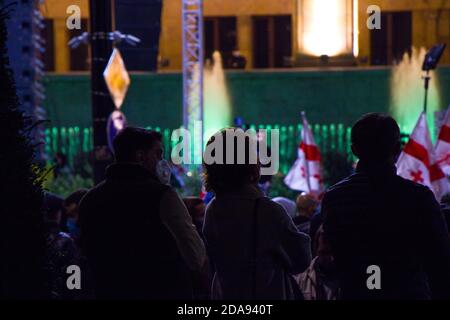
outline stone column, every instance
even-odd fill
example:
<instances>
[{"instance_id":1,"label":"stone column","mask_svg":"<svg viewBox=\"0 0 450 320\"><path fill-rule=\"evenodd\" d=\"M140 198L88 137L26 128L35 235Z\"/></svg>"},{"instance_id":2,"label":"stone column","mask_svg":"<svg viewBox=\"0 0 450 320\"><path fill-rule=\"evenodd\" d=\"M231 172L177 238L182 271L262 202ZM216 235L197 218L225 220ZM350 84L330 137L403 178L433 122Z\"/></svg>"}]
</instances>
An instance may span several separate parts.
<instances>
[{"instance_id":1,"label":"stone column","mask_svg":"<svg viewBox=\"0 0 450 320\"><path fill-rule=\"evenodd\" d=\"M70 71L70 48L68 47L69 35L69 30L67 29L66 22L65 18L55 18L53 24L54 22L54 46L55 68L55 72L66 72Z\"/></svg>"},{"instance_id":2,"label":"stone column","mask_svg":"<svg viewBox=\"0 0 450 320\"><path fill-rule=\"evenodd\" d=\"M237 16L237 42L238 48L242 55L247 59L246 69L251 69L253 66L253 46L252 21L251 16L247 15Z\"/></svg>"}]
</instances>

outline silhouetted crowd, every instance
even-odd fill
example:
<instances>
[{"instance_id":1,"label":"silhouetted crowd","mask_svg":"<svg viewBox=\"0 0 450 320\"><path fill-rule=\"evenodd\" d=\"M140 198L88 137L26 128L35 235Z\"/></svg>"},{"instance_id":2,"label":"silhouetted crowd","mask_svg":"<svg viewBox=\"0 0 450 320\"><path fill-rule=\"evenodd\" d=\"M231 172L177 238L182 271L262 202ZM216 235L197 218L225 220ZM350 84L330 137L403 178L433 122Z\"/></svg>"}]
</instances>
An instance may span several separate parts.
<instances>
[{"instance_id":1,"label":"silhouetted crowd","mask_svg":"<svg viewBox=\"0 0 450 320\"><path fill-rule=\"evenodd\" d=\"M260 164L249 161L253 151L248 136L244 148L240 150L235 142L234 164L203 163L203 182L207 192L206 197L181 197L170 184L159 132L128 126L118 134L114 141L115 162L107 168L105 180L90 190L78 190L65 199L51 194L46 194L48 251L46 270L53 299L216 299L249 300L432 299L450 299L450 239L447 220L450 210L445 196L441 205L428 188L400 177L396 174L395 163L401 149L399 126L391 117L381 114L370 114L361 118L352 128L352 151L359 160L355 172L320 195L301 192L296 199L267 197L261 184ZM66 268L76 264L81 270L81 289L68 289ZM228 137L223 129L208 141L208 147L220 136L223 140L221 153L225 159L230 151L226 147ZM237 164L238 151L245 151L245 164Z\"/></svg>"}]
</instances>

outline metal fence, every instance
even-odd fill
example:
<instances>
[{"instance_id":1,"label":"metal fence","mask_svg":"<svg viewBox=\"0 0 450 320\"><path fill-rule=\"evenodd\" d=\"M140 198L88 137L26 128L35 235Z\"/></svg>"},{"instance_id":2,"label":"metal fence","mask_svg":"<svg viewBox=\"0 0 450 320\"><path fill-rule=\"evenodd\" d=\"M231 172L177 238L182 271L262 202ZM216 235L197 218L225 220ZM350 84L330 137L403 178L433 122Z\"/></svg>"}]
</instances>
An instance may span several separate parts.
<instances>
[{"instance_id":1,"label":"metal fence","mask_svg":"<svg viewBox=\"0 0 450 320\"><path fill-rule=\"evenodd\" d=\"M57 152L63 153L67 158L68 165L73 168L76 162L83 161L89 161L93 149L92 134L92 128L66 127L54 127L46 129L46 142L45 149L49 159L53 159ZM311 126L316 140L322 154L333 152L340 153L353 160L350 147L350 140L351 128L340 124L328 124L324 125L316 124ZM271 129L278 129L280 133L280 172L287 173L297 156L297 151L300 140L302 126L300 124L287 126L277 125L265 125L251 126L255 129L266 129L270 135ZM172 129L153 127L146 127L162 133L165 157L169 159L173 147L177 141L171 141Z\"/></svg>"}]
</instances>

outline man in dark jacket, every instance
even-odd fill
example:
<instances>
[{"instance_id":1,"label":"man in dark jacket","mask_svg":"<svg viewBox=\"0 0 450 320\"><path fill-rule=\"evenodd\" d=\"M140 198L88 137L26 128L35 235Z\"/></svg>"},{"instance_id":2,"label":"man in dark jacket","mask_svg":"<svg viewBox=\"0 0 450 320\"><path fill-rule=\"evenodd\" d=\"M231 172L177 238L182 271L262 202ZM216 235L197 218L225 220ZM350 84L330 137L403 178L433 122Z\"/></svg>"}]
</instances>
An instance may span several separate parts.
<instances>
[{"instance_id":1,"label":"man in dark jacket","mask_svg":"<svg viewBox=\"0 0 450 320\"><path fill-rule=\"evenodd\" d=\"M380 114L368 114L358 121L352 129L352 151L360 160L355 174L330 188L324 197L322 205L325 235L330 243L337 264L343 299L409 299L450 298L450 241L439 206L432 192L426 187L404 179L396 174L395 162L400 151L400 133L398 125L391 117Z\"/></svg>"},{"instance_id":2,"label":"man in dark jacket","mask_svg":"<svg viewBox=\"0 0 450 320\"><path fill-rule=\"evenodd\" d=\"M96 298L103 299L187 299L192 298L192 287L190 281L190 269L196 271L202 268L205 258L205 248L180 197L157 172L156 168L162 159L161 134L139 128L127 127L119 133L113 142L116 162L107 168L106 179L87 193L80 203L81 243L94 279L94 287Z\"/></svg>"}]
</instances>

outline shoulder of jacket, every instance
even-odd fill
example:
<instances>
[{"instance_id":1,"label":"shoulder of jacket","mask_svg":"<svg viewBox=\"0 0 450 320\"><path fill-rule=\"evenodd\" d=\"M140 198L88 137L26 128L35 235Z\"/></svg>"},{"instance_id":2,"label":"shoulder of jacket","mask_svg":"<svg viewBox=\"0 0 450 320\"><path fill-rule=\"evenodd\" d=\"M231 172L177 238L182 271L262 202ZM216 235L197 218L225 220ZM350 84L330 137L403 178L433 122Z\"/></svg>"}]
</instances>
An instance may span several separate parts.
<instances>
[{"instance_id":1,"label":"shoulder of jacket","mask_svg":"<svg viewBox=\"0 0 450 320\"><path fill-rule=\"evenodd\" d=\"M278 203L274 201L268 197L264 196L265 197L258 198L259 203L258 205L267 209L282 212L284 213L285 211L284 207Z\"/></svg>"},{"instance_id":2,"label":"shoulder of jacket","mask_svg":"<svg viewBox=\"0 0 450 320\"><path fill-rule=\"evenodd\" d=\"M357 183L361 180L362 176L357 173L355 173L341 180L327 189L325 195L327 194L331 194L338 193L343 190L345 190L350 187L351 187Z\"/></svg>"},{"instance_id":3,"label":"shoulder of jacket","mask_svg":"<svg viewBox=\"0 0 450 320\"><path fill-rule=\"evenodd\" d=\"M396 179L400 186L406 190L408 190L416 196L422 197L426 197L432 195L434 195L430 188L429 187L424 185L404 178L397 175Z\"/></svg>"}]
</instances>

